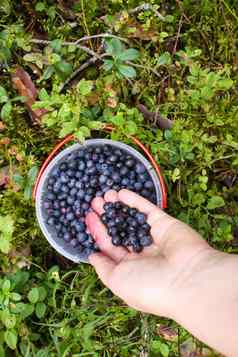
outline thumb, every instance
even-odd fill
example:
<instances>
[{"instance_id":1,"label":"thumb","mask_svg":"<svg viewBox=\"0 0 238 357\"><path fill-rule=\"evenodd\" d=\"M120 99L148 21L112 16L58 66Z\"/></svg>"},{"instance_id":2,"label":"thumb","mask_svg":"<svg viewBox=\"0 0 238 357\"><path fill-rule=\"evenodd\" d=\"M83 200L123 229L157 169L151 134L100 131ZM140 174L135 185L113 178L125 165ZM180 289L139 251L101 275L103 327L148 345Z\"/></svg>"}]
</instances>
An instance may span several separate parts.
<instances>
[{"instance_id":1,"label":"thumb","mask_svg":"<svg viewBox=\"0 0 238 357\"><path fill-rule=\"evenodd\" d=\"M98 276L105 285L110 288L110 279L116 266L116 263L110 258L102 253L98 253L89 256L89 261L94 267Z\"/></svg>"}]
</instances>

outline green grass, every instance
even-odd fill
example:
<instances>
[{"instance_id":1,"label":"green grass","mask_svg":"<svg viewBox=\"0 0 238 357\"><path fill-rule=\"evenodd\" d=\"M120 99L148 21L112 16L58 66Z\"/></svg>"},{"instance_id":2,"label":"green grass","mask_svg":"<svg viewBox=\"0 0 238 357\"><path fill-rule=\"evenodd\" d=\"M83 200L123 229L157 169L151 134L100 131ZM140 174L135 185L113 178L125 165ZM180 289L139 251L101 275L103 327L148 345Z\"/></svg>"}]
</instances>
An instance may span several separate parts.
<instances>
[{"instance_id":1,"label":"green grass","mask_svg":"<svg viewBox=\"0 0 238 357\"><path fill-rule=\"evenodd\" d=\"M138 11L130 11L138 7L138 1L111 0L107 1L17 1L1 0L0 7L0 97L1 124L5 127L0 130L0 183L4 167L10 183L0 188L0 270L0 356L48 357L111 356L185 356L185 350L206 356L216 356L215 352L208 349L172 321L139 313L127 307L100 283L93 269L87 265L75 265L58 256L49 246L39 230L34 213L34 203L29 199L35 175L33 168L39 167L58 139L73 131L79 139L101 135L100 129L104 123L112 123L117 128L110 137L129 143L128 133L135 135L150 148L161 167L168 187L168 212L193 226L215 247L226 252L238 252L235 233L238 223L238 188L236 178L238 174L237 81L237 43L238 17L236 2L231 0L173 1L150 1L151 6ZM16 65L23 67L32 77L40 93L34 109L44 107L50 110L41 124L32 124L22 98L13 86L10 77ZM91 57L88 52L65 42L75 42L81 37L109 32L125 40L120 41L97 38L80 44L99 54L99 48L108 56L84 70L60 92L70 75ZM174 122L173 130L160 130L156 121L145 119L136 107L139 101L151 111L157 111ZM169 326L173 332L173 340L161 334L159 326ZM120 58L121 45L128 49L126 58ZM36 38L54 42L39 44L30 41ZM157 12L165 18L163 22Z\"/></svg>"}]
</instances>

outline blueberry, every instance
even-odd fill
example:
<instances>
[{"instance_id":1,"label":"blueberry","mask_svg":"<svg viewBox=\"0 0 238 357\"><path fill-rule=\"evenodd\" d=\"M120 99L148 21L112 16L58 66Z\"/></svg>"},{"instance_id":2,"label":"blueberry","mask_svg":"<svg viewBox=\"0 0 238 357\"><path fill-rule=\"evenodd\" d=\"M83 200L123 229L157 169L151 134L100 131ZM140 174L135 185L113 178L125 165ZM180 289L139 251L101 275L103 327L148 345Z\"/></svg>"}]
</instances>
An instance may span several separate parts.
<instances>
[{"instance_id":1,"label":"blueberry","mask_svg":"<svg viewBox=\"0 0 238 357\"><path fill-rule=\"evenodd\" d=\"M68 206L69 205L73 205L75 200L72 196L69 196L66 201L67 201Z\"/></svg>"},{"instance_id":2,"label":"blueberry","mask_svg":"<svg viewBox=\"0 0 238 357\"><path fill-rule=\"evenodd\" d=\"M43 204L43 208L46 209L48 209L52 207L52 203L48 201L45 201Z\"/></svg>"},{"instance_id":3,"label":"blueberry","mask_svg":"<svg viewBox=\"0 0 238 357\"><path fill-rule=\"evenodd\" d=\"M85 248L92 248L93 244L94 243L89 242L91 241L86 240L82 243Z\"/></svg>"},{"instance_id":4,"label":"blueberry","mask_svg":"<svg viewBox=\"0 0 238 357\"><path fill-rule=\"evenodd\" d=\"M84 190L82 189L80 189L77 193L77 197L81 199L83 199L85 194Z\"/></svg>"},{"instance_id":5,"label":"blueberry","mask_svg":"<svg viewBox=\"0 0 238 357\"><path fill-rule=\"evenodd\" d=\"M122 239L118 236L113 236L112 239L112 244L115 246L120 246L122 243Z\"/></svg>"},{"instance_id":6,"label":"blueberry","mask_svg":"<svg viewBox=\"0 0 238 357\"><path fill-rule=\"evenodd\" d=\"M68 162L68 167L71 169L75 170L77 166L77 162L75 161L72 161Z\"/></svg>"},{"instance_id":7,"label":"blueberry","mask_svg":"<svg viewBox=\"0 0 238 357\"><path fill-rule=\"evenodd\" d=\"M114 220L109 219L111 220L107 220L107 225L109 228L115 226L116 224L115 225L115 220L113 219Z\"/></svg>"},{"instance_id":8,"label":"blueberry","mask_svg":"<svg viewBox=\"0 0 238 357\"><path fill-rule=\"evenodd\" d=\"M53 208L56 209L60 209L60 201L57 200L53 202Z\"/></svg>"},{"instance_id":9,"label":"blueberry","mask_svg":"<svg viewBox=\"0 0 238 357\"><path fill-rule=\"evenodd\" d=\"M50 185L54 185L55 181L56 180L52 177L51 176L48 180L48 184Z\"/></svg>"},{"instance_id":10,"label":"blueberry","mask_svg":"<svg viewBox=\"0 0 238 357\"><path fill-rule=\"evenodd\" d=\"M142 225L142 224L146 223L146 218L145 214L138 212L135 214L135 217L138 223Z\"/></svg>"},{"instance_id":11,"label":"blueberry","mask_svg":"<svg viewBox=\"0 0 238 357\"><path fill-rule=\"evenodd\" d=\"M54 217L49 217L47 220L47 224L50 226L54 226L55 222L55 221Z\"/></svg>"},{"instance_id":12,"label":"blueberry","mask_svg":"<svg viewBox=\"0 0 238 357\"><path fill-rule=\"evenodd\" d=\"M87 170L87 174L91 176L95 175L97 173L97 169L94 167L89 168Z\"/></svg>"},{"instance_id":13,"label":"blueberry","mask_svg":"<svg viewBox=\"0 0 238 357\"><path fill-rule=\"evenodd\" d=\"M76 188L78 189L82 189L84 186L82 182L78 181L77 181L75 185Z\"/></svg>"},{"instance_id":14,"label":"blueberry","mask_svg":"<svg viewBox=\"0 0 238 357\"><path fill-rule=\"evenodd\" d=\"M110 163L114 163L118 161L118 159L117 155L112 154L112 156L111 154L108 158L108 160Z\"/></svg>"},{"instance_id":15,"label":"blueberry","mask_svg":"<svg viewBox=\"0 0 238 357\"><path fill-rule=\"evenodd\" d=\"M131 158L129 159L127 159L125 163L125 164L128 168L132 168L133 167L135 163L133 159Z\"/></svg>"},{"instance_id":16,"label":"blueberry","mask_svg":"<svg viewBox=\"0 0 238 357\"><path fill-rule=\"evenodd\" d=\"M82 222L77 222L75 226L75 228L78 233L83 232L85 231L86 227L84 223Z\"/></svg>"},{"instance_id":17,"label":"blueberry","mask_svg":"<svg viewBox=\"0 0 238 357\"><path fill-rule=\"evenodd\" d=\"M84 232L78 232L76 236L79 243L83 243L87 238L87 234Z\"/></svg>"},{"instance_id":18,"label":"blueberry","mask_svg":"<svg viewBox=\"0 0 238 357\"><path fill-rule=\"evenodd\" d=\"M114 203L114 206L116 210L121 210L123 208L123 204L119 201L118 201Z\"/></svg>"},{"instance_id":19,"label":"blueberry","mask_svg":"<svg viewBox=\"0 0 238 357\"><path fill-rule=\"evenodd\" d=\"M141 174L145 172L146 170L145 166L143 164L139 163L137 163L135 167L135 171L139 174Z\"/></svg>"},{"instance_id":20,"label":"blueberry","mask_svg":"<svg viewBox=\"0 0 238 357\"><path fill-rule=\"evenodd\" d=\"M102 152L102 148L100 147L96 147L95 150L96 155L97 154L101 154Z\"/></svg>"},{"instance_id":21,"label":"blueberry","mask_svg":"<svg viewBox=\"0 0 238 357\"><path fill-rule=\"evenodd\" d=\"M144 189L141 191L141 195L146 198L149 198L150 196L150 192L148 190Z\"/></svg>"},{"instance_id":22,"label":"blueberry","mask_svg":"<svg viewBox=\"0 0 238 357\"><path fill-rule=\"evenodd\" d=\"M146 235L141 238L140 239L140 245L144 247L150 246L153 242L151 237L148 235Z\"/></svg>"},{"instance_id":23,"label":"blueberry","mask_svg":"<svg viewBox=\"0 0 238 357\"><path fill-rule=\"evenodd\" d=\"M121 187L118 185L114 185L113 184L112 189L116 191L120 191Z\"/></svg>"},{"instance_id":24,"label":"blueberry","mask_svg":"<svg viewBox=\"0 0 238 357\"><path fill-rule=\"evenodd\" d=\"M82 158L84 158L85 154L85 153L84 149L82 149L78 151L77 156L77 157L81 159Z\"/></svg>"},{"instance_id":25,"label":"blueberry","mask_svg":"<svg viewBox=\"0 0 238 357\"><path fill-rule=\"evenodd\" d=\"M51 173L52 176L54 177L58 177L60 173L60 172L59 168L54 168Z\"/></svg>"},{"instance_id":26,"label":"blueberry","mask_svg":"<svg viewBox=\"0 0 238 357\"><path fill-rule=\"evenodd\" d=\"M89 203L85 202L82 204L82 209L86 211L90 208L90 207Z\"/></svg>"},{"instance_id":27,"label":"blueberry","mask_svg":"<svg viewBox=\"0 0 238 357\"><path fill-rule=\"evenodd\" d=\"M121 166L120 173L121 175L126 176L128 174L129 170L127 167L123 166L122 168Z\"/></svg>"},{"instance_id":28,"label":"blueberry","mask_svg":"<svg viewBox=\"0 0 238 357\"><path fill-rule=\"evenodd\" d=\"M56 199L56 197L54 193L48 192L46 196L46 199L50 201L52 201Z\"/></svg>"},{"instance_id":29,"label":"blueberry","mask_svg":"<svg viewBox=\"0 0 238 357\"><path fill-rule=\"evenodd\" d=\"M69 222L70 221L74 220L74 214L71 212L70 212L66 214L66 218Z\"/></svg>"},{"instance_id":30,"label":"blueberry","mask_svg":"<svg viewBox=\"0 0 238 357\"><path fill-rule=\"evenodd\" d=\"M61 214L62 213L58 210L54 210L53 212L53 216L57 218L59 218Z\"/></svg>"},{"instance_id":31,"label":"blueberry","mask_svg":"<svg viewBox=\"0 0 238 357\"><path fill-rule=\"evenodd\" d=\"M76 171L75 177L78 179L81 179L83 176L83 172L80 171Z\"/></svg>"},{"instance_id":32,"label":"blueberry","mask_svg":"<svg viewBox=\"0 0 238 357\"><path fill-rule=\"evenodd\" d=\"M131 217L132 215L132 217L136 215L137 213L137 209L133 208L129 208L128 212Z\"/></svg>"},{"instance_id":33,"label":"blueberry","mask_svg":"<svg viewBox=\"0 0 238 357\"><path fill-rule=\"evenodd\" d=\"M101 191L97 191L96 193L96 197L103 197L103 192Z\"/></svg>"},{"instance_id":34,"label":"blueberry","mask_svg":"<svg viewBox=\"0 0 238 357\"><path fill-rule=\"evenodd\" d=\"M84 198L85 202L90 203L92 201L93 197L92 195L86 194Z\"/></svg>"},{"instance_id":35,"label":"blueberry","mask_svg":"<svg viewBox=\"0 0 238 357\"><path fill-rule=\"evenodd\" d=\"M107 202L103 205L103 209L106 211L107 211L114 208L114 206L112 202Z\"/></svg>"},{"instance_id":36,"label":"blueberry","mask_svg":"<svg viewBox=\"0 0 238 357\"><path fill-rule=\"evenodd\" d=\"M90 180L89 175L84 175L82 178L82 182L86 183L89 182L89 178Z\"/></svg>"},{"instance_id":37,"label":"blueberry","mask_svg":"<svg viewBox=\"0 0 238 357\"><path fill-rule=\"evenodd\" d=\"M61 163L59 167L61 171L66 171L67 169L68 168L66 163Z\"/></svg>"},{"instance_id":38,"label":"blueberry","mask_svg":"<svg viewBox=\"0 0 238 357\"><path fill-rule=\"evenodd\" d=\"M115 183L119 183L121 180L120 174L118 172L114 172L112 175L112 179L114 182Z\"/></svg>"},{"instance_id":39,"label":"blueberry","mask_svg":"<svg viewBox=\"0 0 238 357\"><path fill-rule=\"evenodd\" d=\"M108 234L111 236L113 236L117 235L117 228L115 227L110 227L108 230Z\"/></svg>"},{"instance_id":40,"label":"blueberry","mask_svg":"<svg viewBox=\"0 0 238 357\"><path fill-rule=\"evenodd\" d=\"M150 190L154 188L154 185L152 181L149 180L145 182L144 185L145 188Z\"/></svg>"},{"instance_id":41,"label":"blueberry","mask_svg":"<svg viewBox=\"0 0 238 357\"><path fill-rule=\"evenodd\" d=\"M136 173L134 171L130 171L129 176L130 179L135 179L136 177Z\"/></svg>"},{"instance_id":42,"label":"blueberry","mask_svg":"<svg viewBox=\"0 0 238 357\"><path fill-rule=\"evenodd\" d=\"M58 232L60 232L62 228L62 224L61 223L57 223L55 226L55 230Z\"/></svg>"},{"instance_id":43,"label":"blueberry","mask_svg":"<svg viewBox=\"0 0 238 357\"><path fill-rule=\"evenodd\" d=\"M61 183L67 183L68 181L68 176L66 174L62 174L61 176L60 174L60 179Z\"/></svg>"},{"instance_id":44,"label":"blueberry","mask_svg":"<svg viewBox=\"0 0 238 357\"><path fill-rule=\"evenodd\" d=\"M76 195L78 191L77 192L77 188L73 187L70 191L70 196L75 196Z\"/></svg>"},{"instance_id":45,"label":"blueberry","mask_svg":"<svg viewBox=\"0 0 238 357\"><path fill-rule=\"evenodd\" d=\"M134 188L136 191L140 191L143 187L143 184L140 182L135 182L134 184Z\"/></svg>"},{"instance_id":46,"label":"blueberry","mask_svg":"<svg viewBox=\"0 0 238 357\"><path fill-rule=\"evenodd\" d=\"M66 185L61 185L61 191L65 193L68 193L69 191L69 187Z\"/></svg>"},{"instance_id":47,"label":"blueberry","mask_svg":"<svg viewBox=\"0 0 238 357\"><path fill-rule=\"evenodd\" d=\"M71 237L70 233L66 232L63 234L63 237L64 241L69 242L71 238Z\"/></svg>"},{"instance_id":48,"label":"blueberry","mask_svg":"<svg viewBox=\"0 0 238 357\"><path fill-rule=\"evenodd\" d=\"M115 219L115 223L116 225L120 225L124 222L124 218L120 216L117 216Z\"/></svg>"},{"instance_id":49,"label":"blueberry","mask_svg":"<svg viewBox=\"0 0 238 357\"><path fill-rule=\"evenodd\" d=\"M96 177L94 177L90 179L90 186L94 188L95 187L97 187L98 183L98 181Z\"/></svg>"},{"instance_id":50,"label":"blueberry","mask_svg":"<svg viewBox=\"0 0 238 357\"><path fill-rule=\"evenodd\" d=\"M107 178L106 185L110 187L113 185L113 180L109 178L108 180Z\"/></svg>"},{"instance_id":51,"label":"blueberry","mask_svg":"<svg viewBox=\"0 0 238 357\"><path fill-rule=\"evenodd\" d=\"M128 178L123 178L121 182L123 184L121 185L127 186L129 183L130 182Z\"/></svg>"},{"instance_id":52,"label":"blueberry","mask_svg":"<svg viewBox=\"0 0 238 357\"><path fill-rule=\"evenodd\" d=\"M148 176L147 173L143 173L138 175L138 180L143 183L147 180Z\"/></svg>"},{"instance_id":53,"label":"blueberry","mask_svg":"<svg viewBox=\"0 0 238 357\"><path fill-rule=\"evenodd\" d=\"M119 169L123 167L123 164L120 162L116 164L116 167Z\"/></svg>"},{"instance_id":54,"label":"blueberry","mask_svg":"<svg viewBox=\"0 0 238 357\"><path fill-rule=\"evenodd\" d=\"M71 179L67 182L69 183L67 184L69 188L77 187L76 186L77 183L75 179Z\"/></svg>"},{"instance_id":55,"label":"blueberry","mask_svg":"<svg viewBox=\"0 0 238 357\"><path fill-rule=\"evenodd\" d=\"M75 170L69 169L66 171L67 176L70 177L74 177L75 173Z\"/></svg>"},{"instance_id":56,"label":"blueberry","mask_svg":"<svg viewBox=\"0 0 238 357\"><path fill-rule=\"evenodd\" d=\"M115 149L114 154L118 156L119 157L123 156L122 155L122 151L119 149Z\"/></svg>"},{"instance_id":57,"label":"blueberry","mask_svg":"<svg viewBox=\"0 0 238 357\"><path fill-rule=\"evenodd\" d=\"M107 215L105 213L101 215L101 220L103 223L107 223L108 219L107 220Z\"/></svg>"},{"instance_id":58,"label":"blueberry","mask_svg":"<svg viewBox=\"0 0 238 357\"><path fill-rule=\"evenodd\" d=\"M151 228L151 227L147 222L145 223L140 227L143 229L147 232L149 232Z\"/></svg>"},{"instance_id":59,"label":"blueberry","mask_svg":"<svg viewBox=\"0 0 238 357\"><path fill-rule=\"evenodd\" d=\"M99 183L101 184L105 184L107 180L107 176L103 175L100 175L99 178Z\"/></svg>"},{"instance_id":60,"label":"blueberry","mask_svg":"<svg viewBox=\"0 0 238 357\"><path fill-rule=\"evenodd\" d=\"M141 252L143 248L140 244L141 243L137 242L133 244L132 248L134 252L139 253Z\"/></svg>"},{"instance_id":61,"label":"blueberry","mask_svg":"<svg viewBox=\"0 0 238 357\"><path fill-rule=\"evenodd\" d=\"M70 241L70 245L73 247L75 247L79 244L77 239L73 238L75 239L73 239Z\"/></svg>"},{"instance_id":62,"label":"blueberry","mask_svg":"<svg viewBox=\"0 0 238 357\"><path fill-rule=\"evenodd\" d=\"M108 219L113 219L111 218L115 219L115 223L116 221L117 216L116 218L116 213L115 209L110 209L106 211L106 214Z\"/></svg>"}]
</instances>

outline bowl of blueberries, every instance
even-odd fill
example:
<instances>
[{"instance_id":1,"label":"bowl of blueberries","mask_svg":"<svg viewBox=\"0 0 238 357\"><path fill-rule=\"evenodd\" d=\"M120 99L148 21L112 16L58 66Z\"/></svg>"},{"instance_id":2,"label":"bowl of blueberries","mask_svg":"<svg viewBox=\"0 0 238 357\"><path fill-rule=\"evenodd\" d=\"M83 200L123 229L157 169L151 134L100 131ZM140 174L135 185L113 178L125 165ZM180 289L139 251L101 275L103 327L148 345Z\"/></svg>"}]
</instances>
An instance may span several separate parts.
<instances>
[{"instance_id":1,"label":"bowl of blueberries","mask_svg":"<svg viewBox=\"0 0 238 357\"><path fill-rule=\"evenodd\" d=\"M95 196L103 196L110 189L118 191L124 188L134 191L161 207L162 207L162 192L160 180L151 164L142 154L132 147L123 143L107 139L89 139L82 144L76 143L63 150L52 159L41 176L36 193L36 213L40 228L48 241L56 251L73 262L87 262L90 254L99 250L93 238L88 231L85 222L85 217L91 209L91 202ZM101 218L107 227L109 234L115 233L113 244L129 246L128 233L136 235L136 231L140 225L144 226L144 234L141 241L136 240L134 251L139 252L145 247L152 243L149 233L150 228L146 222L146 218L135 209L131 210L118 202L115 208L113 204L105 206L105 213ZM117 219L111 219L114 213Z\"/></svg>"}]
</instances>

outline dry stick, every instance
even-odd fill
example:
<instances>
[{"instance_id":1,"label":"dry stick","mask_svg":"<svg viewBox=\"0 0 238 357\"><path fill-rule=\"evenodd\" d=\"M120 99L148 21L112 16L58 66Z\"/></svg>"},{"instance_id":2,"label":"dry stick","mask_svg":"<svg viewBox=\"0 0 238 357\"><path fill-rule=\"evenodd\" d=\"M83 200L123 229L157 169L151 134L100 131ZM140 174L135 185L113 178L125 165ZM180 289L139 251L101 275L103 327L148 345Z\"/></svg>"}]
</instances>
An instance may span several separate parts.
<instances>
[{"instance_id":1,"label":"dry stick","mask_svg":"<svg viewBox=\"0 0 238 357\"><path fill-rule=\"evenodd\" d=\"M101 56L97 54L97 53L85 46L79 45L80 44L75 44L75 42L71 42L65 41L66 42L62 42L63 47L64 46L68 46L72 45L78 48L96 58L101 59ZM31 39L30 42L37 44L41 44L46 45L51 44L52 41L36 39Z\"/></svg>"},{"instance_id":2,"label":"dry stick","mask_svg":"<svg viewBox=\"0 0 238 357\"><path fill-rule=\"evenodd\" d=\"M172 53L173 55L175 54L177 50L178 40L180 35L182 24L183 14L180 18L179 25L178 24L178 29L176 37L176 39Z\"/></svg>"},{"instance_id":3,"label":"dry stick","mask_svg":"<svg viewBox=\"0 0 238 357\"><path fill-rule=\"evenodd\" d=\"M158 126L162 129L171 129L173 125L173 122L169 119L163 118L160 114L158 110L155 112L150 112L143 104L139 103L138 102L137 107L142 113L145 119L157 121Z\"/></svg>"},{"instance_id":4,"label":"dry stick","mask_svg":"<svg viewBox=\"0 0 238 357\"><path fill-rule=\"evenodd\" d=\"M76 45L81 42L91 40L89 39L102 38L115 38L120 40L126 43L129 43L129 40L125 38L121 37L108 33L103 33L101 34L94 35L88 36L86 36L81 38L76 41L75 40L75 45Z\"/></svg>"},{"instance_id":5,"label":"dry stick","mask_svg":"<svg viewBox=\"0 0 238 357\"><path fill-rule=\"evenodd\" d=\"M160 20L165 21L165 17L158 12L158 11L153 8L153 5L152 5L148 3L145 3L141 5L136 7L137 8L132 9L128 11L130 13L128 14L132 14L142 11L151 10Z\"/></svg>"}]
</instances>

